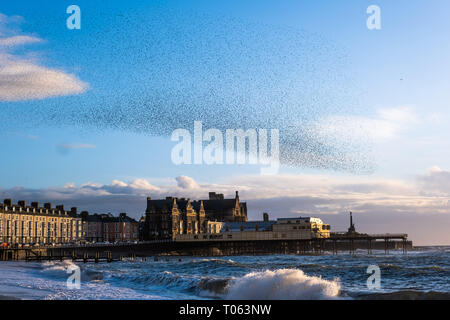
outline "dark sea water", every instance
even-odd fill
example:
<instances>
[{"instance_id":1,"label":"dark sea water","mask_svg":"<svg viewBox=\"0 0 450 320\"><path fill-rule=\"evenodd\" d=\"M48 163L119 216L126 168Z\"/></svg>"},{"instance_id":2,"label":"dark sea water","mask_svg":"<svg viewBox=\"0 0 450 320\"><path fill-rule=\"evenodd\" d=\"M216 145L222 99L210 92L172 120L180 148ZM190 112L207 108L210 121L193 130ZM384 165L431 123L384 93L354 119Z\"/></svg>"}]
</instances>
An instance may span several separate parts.
<instances>
[{"instance_id":1,"label":"dark sea water","mask_svg":"<svg viewBox=\"0 0 450 320\"><path fill-rule=\"evenodd\" d=\"M305 256L289 255L214 257L182 257L180 262L178 257L160 257L156 262L152 257L143 262L139 257L135 260L109 263L77 263L81 270L81 289L68 289L66 281L69 275L66 270L74 264L70 261L56 262L0 262L0 297L13 297L23 299L450 299L450 247L421 247L404 255L399 251L392 251L387 255L380 251L376 251L370 256L363 249L354 255L343 253L336 255ZM373 289L367 288L367 280L370 275L367 270L372 264L380 268L380 287Z\"/></svg>"}]
</instances>

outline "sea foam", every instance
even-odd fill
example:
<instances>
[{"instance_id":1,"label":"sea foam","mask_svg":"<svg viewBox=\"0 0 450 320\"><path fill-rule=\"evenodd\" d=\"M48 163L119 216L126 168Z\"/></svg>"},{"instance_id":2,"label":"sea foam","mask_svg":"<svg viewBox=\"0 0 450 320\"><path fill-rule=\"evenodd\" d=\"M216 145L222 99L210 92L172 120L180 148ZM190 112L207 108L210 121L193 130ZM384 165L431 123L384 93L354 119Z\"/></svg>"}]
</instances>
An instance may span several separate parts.
<instances>
[{"instance_id":1,"label":"sea foam","mask_svg":"<svg viewBox=\"0 0 450 320\"><path fill-rule=\"evenodd\" d=\"M275 271L265 270L267 271L249 273L242 277L231 280L226 295L225 299L252 300L267 300L274 299L291 300L336 299L339 295L341 286L338 279L332 280L326 280L319 277L311 276L306 275L303 271L295 269L280 269Z\"/></svg>"}]
</instances>

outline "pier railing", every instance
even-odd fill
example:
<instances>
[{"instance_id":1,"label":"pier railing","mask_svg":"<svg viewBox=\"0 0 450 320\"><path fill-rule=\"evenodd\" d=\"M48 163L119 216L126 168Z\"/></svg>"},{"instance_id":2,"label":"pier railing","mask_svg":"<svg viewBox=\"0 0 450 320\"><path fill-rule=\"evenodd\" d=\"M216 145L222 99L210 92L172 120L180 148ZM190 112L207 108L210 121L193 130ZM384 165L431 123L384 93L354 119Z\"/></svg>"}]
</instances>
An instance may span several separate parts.
<instances>
[{"instance_id":1,"label":"pier railing","mask_svg":"<svg viewBox=\"0 0 450 320\"><path fill-rule=\"evenodd\" d=\"M351 234L344 232L336 232L330 234L330 239L343 239L368 240L366 239L375 240L381 240L390 239L394 240L396 239L405 240L408 238L408 234L400 233L394 233L372 234L361 234L359 233Z\"/></svg>"}]
</instances>

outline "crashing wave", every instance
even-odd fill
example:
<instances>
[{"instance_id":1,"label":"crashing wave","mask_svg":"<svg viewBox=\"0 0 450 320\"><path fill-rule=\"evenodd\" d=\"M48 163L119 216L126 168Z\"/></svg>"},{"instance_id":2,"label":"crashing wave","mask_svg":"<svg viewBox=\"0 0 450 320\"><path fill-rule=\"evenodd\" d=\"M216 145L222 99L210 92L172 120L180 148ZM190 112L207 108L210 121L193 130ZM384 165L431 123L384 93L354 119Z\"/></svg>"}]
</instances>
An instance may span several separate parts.
<instances>
[{"instance_id":1,"label":"crashing wave","mask_svg":"<svg viewBox=\"0 0 450 320\"><path fill-rule=\"evenodd\" d=\"M295 269L281 269L273 271L251 272L242 277L230 279L204 279L199 284L200 289L203 290L203 297L208 295L205 291L215 296L227 299L244 300L305 300L334 299L339 297L340 291L340 284L338 280L326 280L319 277L310 276L306 275L303 271Z\"/></svg>"},{"instance_id":2,"label":"crashing wave","mask_svg":"<svg viewBox=\"0 0 450 320\"><path fill-rule=\"evenodd\" d=\"M80 267L81 275L81 281L94 281L103 280L103 273L101 272L85 269L81 267L69 260L65 260L61 261L51 261L42 263L42 268L41 272L50 276L58 278L67 278L68 274L68 270L73 270L73 266Z\"/></svg>"}]
</instances>

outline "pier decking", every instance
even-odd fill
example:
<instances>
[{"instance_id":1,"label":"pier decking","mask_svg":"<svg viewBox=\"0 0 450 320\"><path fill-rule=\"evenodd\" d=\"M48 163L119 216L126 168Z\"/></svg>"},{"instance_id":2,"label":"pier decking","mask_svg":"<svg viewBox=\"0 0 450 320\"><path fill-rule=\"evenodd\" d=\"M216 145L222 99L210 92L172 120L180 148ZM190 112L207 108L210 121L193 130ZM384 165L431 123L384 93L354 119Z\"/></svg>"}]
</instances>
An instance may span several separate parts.
<instances>
[{"instance_id":1,"label":"pier decking","mask_svg":"<svg viewBox=\"0 0 450 320\"><path fill-rule=\"evenodd\" d=\"M107 244L73 245L42 247L16 248L0 248L0 261L15 260L37 261L70 259L74 261L87 262L108 262L117 261L127 258L145 257L162 255L199 256L259 255L276 254L337 254L341 252L355 253L356 249L365 249L369 255L374 250L383 250L387 254L394 249L400 249L405 255L408 249L412 247L412 242L407 240L407 234L355 234L333 233L330 238L316 238L305 240L286 240L280 239L276 240L236 241L214 241L214 239L203 241L181 242L165 240L141 242L134 244Z\"/></svg>"}]
</instances>

